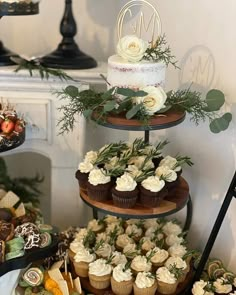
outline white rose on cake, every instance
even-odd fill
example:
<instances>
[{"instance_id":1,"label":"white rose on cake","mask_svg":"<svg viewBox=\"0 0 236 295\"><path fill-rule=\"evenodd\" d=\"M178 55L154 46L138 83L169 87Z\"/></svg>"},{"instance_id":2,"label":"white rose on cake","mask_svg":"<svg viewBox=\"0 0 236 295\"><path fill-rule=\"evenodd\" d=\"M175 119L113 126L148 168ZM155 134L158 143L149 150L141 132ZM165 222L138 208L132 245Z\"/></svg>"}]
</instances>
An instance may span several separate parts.
<instances>
[{"instance_id":1,"label":"white rose on cake","mask_svg":"<svg viewBox=\"0 0 236 295\"><path fill-rule=\"evenodd\" d=\"M148 46L148 42L145 41L141 39L134 35L127 35L120 39L117 45L117 54L125 60L129 61L130 62L135 62L133 63L140 61L143 57L146 50Z\"/></svg>"},{"instance_id":2,"label":"white rose on cake","mask_svg":"<svg viewBox=\"0 0 236 295\"><path fill-rule=\"evenodd\" d=\"M152 86L148 86L141 89L142 90L147 93L147 95L142 97L138 97L134 98L134 103L137 104L143 104L145 108L147 113L150 115L152 115L158 111L165 107L165 103L167 98L167 96L163 89L159 85L159 87Z\"/></svg>"}]
</instances>

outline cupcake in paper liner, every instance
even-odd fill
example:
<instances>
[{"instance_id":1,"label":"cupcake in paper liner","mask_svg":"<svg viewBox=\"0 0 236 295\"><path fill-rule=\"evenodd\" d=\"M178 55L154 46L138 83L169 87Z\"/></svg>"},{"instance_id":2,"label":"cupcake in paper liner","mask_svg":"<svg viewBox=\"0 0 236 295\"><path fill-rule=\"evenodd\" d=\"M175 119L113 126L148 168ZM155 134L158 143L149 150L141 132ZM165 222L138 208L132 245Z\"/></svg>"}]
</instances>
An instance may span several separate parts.
<instances>
[{"instance_id":1,"label":"cupcake in paper liner","mask_svg":"<svg viewBox=\"0 0 236 295\"><path fill-rule=\"evenodd\" d=\"M149 272L139 272L133 285L133 287L134 295L155 295L157 288L157 283L155 277Z\"/></svg>"},{"instance_id":2,"label":"cupcake in paper liner","mask_svg":"<svg viewBox=\"0 0 236 295\"><path fill-rule=\"evenodd\" d=\"M111 287L113 292L118 295L128 295L132 293L133 287L133 277L131 269L127 266L128 265L124 263L122 264L118 264L113 270L112 276L111 279Z\"/></svg>"},{"instance_id":3,"label":"cupcake in paper liner","mask_svg":"<svg viewBox=\"0 0 236 295\"><path fill-rule=\"evenodd\" d=\"M178 282L174 274L170 272L170 271L167 267L163 266L163 267L158 268L156 272L157 286L157 290L159 293L166 294L170 294L175 293L178 285Z\"/></svg>"},{"instance_id":4,"label":"cupcake in paper liner","mask_svg":"<svg viewBox=\"0 0 236 295\"><path fill-rule=\"evenodd\" d=\"M148 207L155 208L153 207L158 207L163 199L167 196L168 192L165 186L165 182L164 180L160 180L157 176L149 176L141 182L141 184L139 188L140 192L140 202L143 206Z\"/></svg>"},{"instance_id":5,"label":"cupcake in paper liner","mask_svg":"<svg viewBox=\"0 0 236 295\"><path fill-rule=\"evenodd\" d=\"M88 195L92 200L99 201L104 201L108 199L109 199L110 194L110 190L112 185L110 176L106 175L106 171L102 168L101 169L97 168L94 168L89 174L87 188Z\"/></svg>"},{"instance_id":6,"label":"cupcake in paper liner","mask_svg":"<svg viewBox=\"0 0 236 295\"><path fill-rule=\"evenodd\" d=\"M89 264L89 272L88 270L89 277L89 281L92 287L99 290L108 288L110 285L111 276L112 270L112 266L106 262L108 261L102 258L97 260Z\"/></svg>"},{"instance_id":7,"label":"cupcake in paper liner","mask_svg":"<svg viewBox=\"0 0 236 295\"><path fill-rule=\"evenodd\" d=\"M121 177L117 178L116 183L116 184L112 189L112 197L114 205L121 208L131 208L135 206L138 196L137 182L127 173L124 173Z\"/></svg>"},{"instance_id":8,"label":"cupcake in paper liner","mask_svg":"<svg viewBox=\"0 0 236 295\"><path fill-rule=\"evenodd\" d=\"M73 259L73 263L76 274L81 277L88 277L89 264L95 260L96 259L96 255L94 253L90 253L89 250L84 247L80 247Z\"/></svg>"}]
</instances>

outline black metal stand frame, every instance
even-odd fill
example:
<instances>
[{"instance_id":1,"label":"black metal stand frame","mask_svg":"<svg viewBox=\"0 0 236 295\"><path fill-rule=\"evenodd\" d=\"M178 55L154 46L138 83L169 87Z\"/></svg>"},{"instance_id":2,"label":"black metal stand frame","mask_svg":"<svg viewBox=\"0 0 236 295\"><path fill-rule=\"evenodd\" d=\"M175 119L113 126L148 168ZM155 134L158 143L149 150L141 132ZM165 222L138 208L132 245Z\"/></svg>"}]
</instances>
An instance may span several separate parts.
<instances>
[{"instance_id":1,"label":"black metal stand frame","mask_svg":"<svg viewBox=\"0 0 236 295\"><path fill-rule=\"evenodd\" d=\"M215 222L209 237L202 255L197 269L192 281L194 284L194 282L199 280L202 273L209 257L220 229L228 209L233 198L234 197L236 197L236 172L235 172L230 185L227 192L224 200L221 207ZM191 292L189 289L189 293Z\"/></svg>"}]
</instances>

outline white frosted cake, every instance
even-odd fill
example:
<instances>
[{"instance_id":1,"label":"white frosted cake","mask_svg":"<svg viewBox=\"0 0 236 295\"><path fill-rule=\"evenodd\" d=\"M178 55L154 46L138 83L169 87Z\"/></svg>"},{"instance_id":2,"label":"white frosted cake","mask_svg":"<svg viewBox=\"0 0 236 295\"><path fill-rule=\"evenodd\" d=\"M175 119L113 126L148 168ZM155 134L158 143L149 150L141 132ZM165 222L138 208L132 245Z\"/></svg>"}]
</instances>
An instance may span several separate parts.
<instances>
[{"instance_id":1,"label":"white frosted cake","mask_svg":"<svg viewBox=\"0 0 236 295\"><path fill-rule=\"evenodd\" d=\"M160 86L164 87L165 82L165 78L166 66L163 62L157 62L142 60L136 63L133 63L125 60L118 55L114 55L108 58L108 69L107 78L108 82L112 87L116 86L118 87L138 89L147 86L152 86L156 87Z\"/></svg>"},{"instance_id":2,"label":"white frosted cake","mask_svg":"<svg viewBox=\"0 0 236 295\"><path fill-rule=\"evenodd\" d=\"M152 49L152 45L146 41L141 39L134 35L129 35L120 39L117 45L117 54L109 57L108 62L108 67L107 80L110 87L131 88L136 90L141 89L148 86L159 87L159 86L164 87L165 81L166 64L164 62L155 59L155 53Z\"/></svg>"}]
</instances>

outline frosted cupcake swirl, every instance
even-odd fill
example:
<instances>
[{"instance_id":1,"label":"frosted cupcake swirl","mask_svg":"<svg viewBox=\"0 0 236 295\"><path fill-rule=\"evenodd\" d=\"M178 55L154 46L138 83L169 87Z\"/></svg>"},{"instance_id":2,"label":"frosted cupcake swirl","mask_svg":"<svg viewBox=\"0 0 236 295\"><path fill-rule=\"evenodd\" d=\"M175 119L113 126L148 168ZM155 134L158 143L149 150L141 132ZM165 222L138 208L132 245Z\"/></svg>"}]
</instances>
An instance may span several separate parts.
<instances>
[{"instance_id":1,"label":"frosted cupcake swirl","mask_svg":"<svg viewBox=\"0 0 236 295\"><path fill-rule=\"evenodd\" d=\"M137 248L136 244L128 244L123 248L123 252L126 257L131 258L135 257L136 255L140 254L140 251L137 250Z\"/></svg>"},{"instance_id":2,"label":"frosted cupcake swirl","mask_svg":"<svg viewBox=\"0 0 236 295\"><path fill-rule=\"evenodd\" d=\"M174 275L175 274L173 274L169 271L167 267L161 267L157 269L156 274L157 280L158 280L162 282L170 284L174 284L176 283L176 279Z\"/></svg>"},{"instance_id":3,"label":"frosted cupcake swirl","mask_svg":"<svg viewBox=\"0 0 236 295\"><path fill-rule=\"evenodd\" d=\"M182 229L178 224L171 222L173 221L168 221L163 227L163 231L167 236L173 234L177 236L182 233Z\"/></svg>"},{"instance_id":4,"label":"frosted cupcake swirl","mask_svg":"<svg viewBox=\"0 0 236 295\"><path fill-rule=\"evenodd\" d=\"M103 243L96 251L95 253L99 256L104 257L102 258L106 258L109 257L114 249L113 250L112 246L107 243Z\"/></svg>"},{"instance_id":5,"label":"frosted cupcake swirl","mask_svg":"<svg viewBox=\"0 0 236 295\"><path fill-rule=\"evenodd\" d=\"M125 264L127 261L127 259L125 255L118 251L114 251L112 254L112 259L111 263L116 265L121 264Z\"/></svg>"},{"instance_id":6,"label":"frosted cupcake swirl","mask_svg":"<svg viewBox=\"0 0 236 295\"><path fill-rule=\"evenodd\" d=\"M82 248L79 248L74 258L74 261L77 262L87 262L89 263L95 260L96 259L96 255L95 254L91 254L88 249L84 248L80 247Z\"/></svg>"},{"instance_id":7,"label":"frosted cupcake swirl","mask_svg":"<svg viewBox=\"0 0 236 295\"><path fill-rule=\"evenodd\" d=\"M127 173L124 173L122 176L117 178L116 183L116 187L115 187L117 191L134 191L137 185L136 181Z\"/></svg>"},{"instance_id":8,"label":"frosted cupcake swirl","mask_svg":"<svg viewBox=\"0 0 236 295\"><path fill-rule=\"evenodd\" d=\"M152 192L157 192L161 191L161 189L165 186L165 182L164 180L160 180L157 176L149 176L148 178L144 179L141 183L142 186L146 189Z\"/></svg>"},{"instance_id":9,"label":"frosted cupcake swirl","mask_svg":"<svg viewBox=\"0 0 236 295\"><path fill-rule=\"evenodd\" d=\"M120 222L115 222L117 223L111 223L107 225L106 230L107 235L108 235L113 232L116 231L117 233L117 235L123 234L124 232L124 231L123 227L120 226Z\"/></svg>"},{"instance_id":10,"label":"frosted cupcake swirl","mask_svg":"<svg viewBox=\"0 0 236 295\"><path fill-rule=\"evenodd\" d=\"M150 228L151 227L157 228L158 226L157 219L155 218L149 218L151 219L146 219L144 222L144 227L146 230Z\"/></svg>"},{"instance_id":11,"label":"frosted cupcake swirl","mask_svg":"<svg viewBox=\"0 0 236 295\"><path fill-rule=\"evenodd\" d=\"M142 229L140 228L135 224L130 224L132 225L128 225L128 227L126 229L125 233L130 236L131 235L133 237L137 237L137 238L141 236L142 234Z\"/></svg>"},{"instance_id":12,"label":"frosted cupcake swirl","mask_svg":"<svg viewBox=\"0 0 236 295\"><path fill-rule=\"evenodd\" d=\"M78 169L79 169L81 173L88 173L94 168L93 164L92 164L89 162L81 162L78 167Z\"/></svg>"},{"instance_id":13,"label":"frosted cupcake swirl","mask_svg":"<svg viewBox=\"0 0 236 295\"><path fill-rule=\"evenodd\" d=\"M89 229L96 232L97 231L102 230L104 226L103 223L99 223L99 220L95 219L94 219L90 221L89 222L87 227L88 231Z\"/></svg>"},{"instance_id":14,"label":"frosted cupcake swirl","mask_svg":"<svg viewBox=\"0 0 236 295\"><path fill-rule=\"evenodd\" d=\"M170 234L170 235L166 237L165 241L166 243L169 247L174 245L175 244L180 244L184 242L184 238L183 237L179 237L174 234Z\"/></svg>"},{"instance_id":15,"label":"frosted cupcake swirl","mask_svg":"<svg viewBox=\"0 0 236 295\"><path fill-rule=\"evenodd\" d=\"M107 215L104 219L104 220L107 225L111 223L120 223L121 219L115 216L109 215Z\"/></svg>"},{"instance_id":16,"label":"frosted cupcake swirl","mask_svg":"<svg viewBox=\"0 0 236 295\"><path fill-rule=\"evenodd\" d=\"M131 243L129 244L133 244L134 242L134 240L127 235L125 234L121 234L123 235L119 235L116 241L117 246L122 247L120 248L124 248L127 244Z\"/></svg>"},{"instance_id":17,"label":"frosted cupcake swirl","mask_svg":"<svg viewBox=\"0 0 236 295\"><path fill-rule=\"evenodd\" d=\"M113 277L117 282L128 281L132 280L132 274L131 269L126 269L125 271L125 264L120 264L116 266L113 270Z\"/></svg>"},{"instance_id":18,"label":"frosted cupcake swirl","mask_svg":"<svg viewBox=\"0 0 236 295\"><path fill-rule=\"evenodd\" d=\"M81 241L75 240L70 243L70 247L69 247L72 252L76 253L82 248L84 248L83 242Z\"/></svg>"},{"instance_id":19,"label":"frosted cupcake swirl","mask_svg":"<svg viewBox=\"0 0 236 295\"><path fill-rule=\"evenodd\" d=\"M153 286L153 285L155 281L155 279L151 277L151 273L149 272L139 272L137 275L135 282L136 286L141 289L145 288L149 288L149 287Z\"/></svg>"},{"instance_id":20,"label":"frosted cupcake swirl","mask_svg":"<svg viewBox=\"0 0 236 295\"><path fill-rule=\"evenodd\" d=\"M86 153L84 158L84 162L88 162L92 164L94 164L97 159L98 153L95 151L90 151Z\"/></svg>"},{"instance_id":21,"label":"frosted cupcake swirl","mask_svg":"<svg viewBox=\"0 0 236 295\"><path fill-rule=\"evenodd\" d=\"M141 247L143 249L141 250L148 251L154 248L155 247L155 243L151 241L149 237L143 237L141 241L142 245Z\"/></svg>"},{"instance_id":22,"label":"frosted cupcake swirl","mask_svg":"<svg viewBox=\"0 0 236 295\"><path fill-rule=\"evenodd\" d=\"M187 268L187 264L186 263L182 258L178 257L171 257L165 262L165 266L168 268L170 268L170 267L175 265L177 269L178 268L184 270Z\"/></svg>"},{"instance_id":23,"label":"frosted cupcake swirl","mask_svg":"<svg viewBox=\"0 0 236 295\"><path fill-rule=\"evenodd\" d=\"M172 171L169 167L165 166L161 166L159 167L155 170L155 171L156 176L160 177L163 176L165 180L165 181L170 182L172 182L176 180L177 178L177 174L173 169Z\"/></svg>"},{"instance_id":24,"label":"frosted cupcake swirl","mask_svg":"<svg viewBox=\"0 0 236 295\"><path fill-rule=\"evenodd\" d=\"M80 241L82 241L88 233L88 230L85 228L81 228L77 234L76 233L75 240Z\"/></svg>"},{"instance_id":25,"label":"frosted cupcake swirl","mask_svg":"<svg viewBox=\"0 0 236 295\"><path fill-rule=\"evenodd\" d=\"M96 169L98 168L94 169L89 173L89 178L88 176L89 183L90 183L95 186L101 184L105 184L110 182L111 180L110 176L106 176L105 174L105 170L103 169Z\"/></svg>"},{"instance_id":26,"label":"frosted cupcake swirl","mask_svg":"<svg viewBox=\"0 0 236 295\"><path fill-rule=\"evenodd\" d=\"M155 254L152 256L151 261L153 263L161 263L165 261L169 256L168 252L166 250L158 248L159 247L156 247L150 251L146 254L147 257L154 251Z\"/></svg>"},{"instance_id":27,"label":"frosted cupcake swirl","mask_svg":"<svg viewBox=\"0 0 236 295\"><path fill-rule=\"evenodd\" d=\"M177 256L182 258L187 252L187 250L185 246L178 244L174 244L173 246L169 247L168 251L170 255L171 256L177 257L175 256Z\"/></svg>"},{"instance_id":28,"label":"frosted cupcake swirl","mask_svg":"<svg viewBox=\"0 0 236 295\"><path fill-rule=\"evenodd\" d=\"M227 294L231 292L232 290L232 285L226 282L228 281L223 278L218 278L213 284L213 285L215 288L216 293L225 294Z\"/></svg>"},{"instance_id":29,"label":"frosted cupcake swirl","mask_svg":"<svg viewBox=\"0 0 236 295\"><path fill-rule=\"evenodd\" d=\"M163 158L159 164L159 166L165 166L170 167L168 168L178 172L179 171L181 170L181 166L178 166L178 162L177 162L176 158L174 158L168 155L168 157L167 155L164 159Z\"/></svg>"},{"instance_id":30,"label":"frosted cupcake swirl","mask_svg":"<svg viewBox=\"0 0 236 295\"><path fill-rule=\"evenodd\" d=\"M112 270L112 269L111 265L107 264L106 260L104 259L99 259L89 264L89 274L95 275L98 276L102 276L106 275L111 274Z\"/></svg>"},{"instance_id":31,"label":"frosted cupcake swirl","mask_svg":"<svg viewBox=\"0 0 236 295\"><path fill-rule=\"evenodd\" d=\"M148 262L146 257L144 256L139 255L137 256L132 260L131 264L131 268L137 271L142 272L147 272L151 270L152 264L149 262Z\"/></svg>"},{"instance_id":32,"label":"frosted cupcake swirl","mask_svg":"<svg viewBox=\"0 0 236 295\"><path fill-rule=\"evenodd\" d=\"M195 295L214 295L214 293L212 292L205 291L204 288L207 284L208 283L202 280L199 281L194 283L192 290L192 294Z\"/></svg>"}]
</instances>

